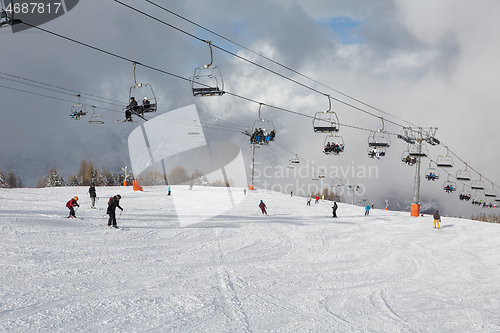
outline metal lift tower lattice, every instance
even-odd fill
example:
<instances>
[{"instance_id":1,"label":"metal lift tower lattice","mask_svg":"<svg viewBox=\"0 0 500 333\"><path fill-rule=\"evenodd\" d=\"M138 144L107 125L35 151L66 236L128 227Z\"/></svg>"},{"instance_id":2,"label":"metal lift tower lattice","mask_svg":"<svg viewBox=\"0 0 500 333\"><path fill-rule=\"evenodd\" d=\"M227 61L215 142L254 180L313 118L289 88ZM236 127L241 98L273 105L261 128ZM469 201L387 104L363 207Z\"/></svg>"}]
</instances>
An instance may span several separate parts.
<instances>
[{"instance_id":1,"label":"metal lift tower lattice","mask_svg":"<svg viewBox=\"0 0 500 333\"><path fill-rule=\"evenodd\" d=\"M422 144L425 142L433 146L440 144L439 140L435 138L437 127L430 127L426 128L422 127L404 127L402 134L398 135L398 138L406 142L410 145L412 145L412 149L408 153L416 159L415 167L414 186L414 195L411 207L411 216L420 216L420 205L419 201L420 191L420 170L421 158L427 156L426 151L422 149Z\"/></svg>"}]
</instances>

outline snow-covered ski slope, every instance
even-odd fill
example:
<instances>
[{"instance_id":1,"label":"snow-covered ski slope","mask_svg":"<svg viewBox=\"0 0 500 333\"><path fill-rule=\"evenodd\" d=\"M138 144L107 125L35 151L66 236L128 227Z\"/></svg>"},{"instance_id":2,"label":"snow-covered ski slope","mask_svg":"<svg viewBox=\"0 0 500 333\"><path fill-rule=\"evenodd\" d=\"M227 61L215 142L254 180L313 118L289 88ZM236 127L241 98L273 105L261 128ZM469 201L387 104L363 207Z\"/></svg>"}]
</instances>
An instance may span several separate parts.
<instances>
[{"instance_id":1,"label":"snow-covered ski slope","mask_svg":"<svg viewBox=\"0 0 500 333\"><path fill-rule=\"evenodd\" d=\"M129 188L97 188L99 210L91 210L86 187L0 190L0 331L27 332L500 332L500 225L444 217L440 230L434 229L431 217L410 218L407 213L373 209L366 218L362 207L339 203L338 219L331 218L331 202L312 203L308 208L305 198L260 191L249 192L240 204L223 214L200 223L180 227L171 198L166 195L166 187L144 187L144 192L134 192ZM221 188L172 186L172 195L191 200L193 214L204 215L203 208L218 201ZM120 193L124 210L117 223L126 230L106 228L105 208L108 197ZM81 206L76 215L82 219L67 219L68 211L64 203L75 195L79 195ZM257 205L261 199L268 205L269 216L260 215Z\"/></svg>"}]
</instances>

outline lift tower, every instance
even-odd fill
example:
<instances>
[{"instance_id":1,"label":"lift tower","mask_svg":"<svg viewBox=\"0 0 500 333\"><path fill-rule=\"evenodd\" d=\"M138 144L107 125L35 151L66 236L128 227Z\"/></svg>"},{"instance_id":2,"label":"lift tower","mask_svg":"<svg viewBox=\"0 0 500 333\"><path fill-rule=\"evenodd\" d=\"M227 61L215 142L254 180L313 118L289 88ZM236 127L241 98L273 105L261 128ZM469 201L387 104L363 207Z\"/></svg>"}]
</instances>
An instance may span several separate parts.
<instances>
[{"instance_id":1,"label":"lift tower","mask_svg":"<svg viewBox=\"0 0 500 333\"><path fill-rule=\"evenodd\" d=\"M398 135L398 138L408 143L408 148L409 156L416 160L415 166L414 187L414 194L411 206L411 216L420 216L420 205L419 201L420 191L420 170L421 158L427 156L427 150L424 143L427 143L434 146L441 143L435 137L437 127L430 127L426 128L422 127L403 127L403 133Z\"/></svg>"}]
</instances>

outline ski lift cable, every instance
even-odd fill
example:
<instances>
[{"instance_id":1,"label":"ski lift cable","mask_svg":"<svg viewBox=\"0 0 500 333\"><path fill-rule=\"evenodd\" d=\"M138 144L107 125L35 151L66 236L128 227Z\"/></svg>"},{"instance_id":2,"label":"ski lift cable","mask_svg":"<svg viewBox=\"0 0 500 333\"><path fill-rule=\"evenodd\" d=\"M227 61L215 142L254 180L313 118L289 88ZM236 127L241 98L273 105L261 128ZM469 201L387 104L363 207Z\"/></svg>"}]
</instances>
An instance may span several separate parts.
<instances>
[{"instance_id":1,"label":"ski lift cable","mask_svg":"<svg viewBox=\"0 0 500 333\"><path fill-rule=\"evenodd\" d=\"M243 57L242 56L211 43L211 46L229 54L234 57L244 61L269 72L282 78L290 81L296 84L312 91L318 93L322 95L328 95L318 90L298 81L287 76L279 73L264 66ZM116 2L128 8L174 29L198 40L207 43L209 42L173 25L157 18L138 9L122 2L118 0L113 0ZM380 116L374 114L361 108L353 106L352 104L343 101L337 98L331 97L334 100L347 106L352 107L357 110L365 113L374 117L380 118ZM392 121L388 120L386 121L400 127L404 127L402 125Z\"/></svg>"},{"instance_id":2,"label":"ski lift cable","mask_svg":"<svg viewBox=\"0 0 500 333\"><path fill-rule=\"evenodd\" d=\"M92 49L112 56L128 62L135 63L149 69L189 82L189 78L186 78L181 76L158 68L138 62L112 52L104 50L86 43L81 42L72 38L67 37L62 35L34 25L32 25L26 22L22 23L39 30L53 35L78 44L84 46L88 47ZM282 111L301 116L313 119L313 116L290 110L272 105L266 104L266 106ZM226 91L225 93L229 95L258 104L262 103L250 98ZM352 128L357 129L362 129L367 131L371 131L371 130L351 125L341 124L341 125ZM354 106L348 103L342 102L343 103L361 111L366 112L360 108ZM390 133L388 134L398 135L394 133ZM125 5L128 7L133 8L127 5ZM335 100L337 99L330 97ZM378 116L375 117L379 118Z\"/></svg>"},{"instance_id":3,"label":"ski lift cable","mask_svg":"<svg viewBox=\"0 0 500 333\"><path fill-rule=\"evenodd\" d=\"M472 167L469 163L467 163L454 152L447 146L442 143L441 143L447 150L450 153L454 155L457 159L463 163L470 169L476 173L481 177L479 178L483 178L492 184L493 187L500 187L494 183L489 179L487 178L478 171Z\"/></svg>"},{"instance_id":4,"label":"ski lift cable","mask_svg":"<svg viewBox=\"0 0 500 333\"><path fill-rule=\"evenodd\" d=\"M78 44L84 46L88 47L92 49L118 58L132 63L136 61L134 61L125 57L109 51L104 50L68 37L62 35L28 23L23 21L22 23L39 30L53 35ZM147 65L136 62L145 67L174 77L182 80L189 81L189 79L173 73ZM274 107L276 109L294 114L312 118L312 116L306 115L298 112L292 111L277 107ZM333 99L351 107L364 112L368 114L371 114L367 111L348 103L339 100L333 97ZM260 103L249 98L245 97L232 93L226 93L242 99L256 103ZM188 33L165 22L163 23L166 24L177 30L181 31L193 37L202 41L207 42L200 38ZM136 11L143 13L132 7L122 3L118 0L114 0L114 1L122 4ZM145 13L144 14L158 21L164 22ZM343 125L347 127L359 128L355 126ZM463 161L454 153L450 150L459 160ZM326 95L314 89L313 90L324 95ZM391 122L392 123L402 127L401 125ZM376 117L380 117L379 116L372 114L372 115ZM269 107L273 107L270 105L266 105ZM259 67L266 68L264 67L259 65ZM477 171L471 167L472 170ZM396 135L391 133L389 134ZM306 85L300 84L304 86Z\"/></svg>"},{"instance_id":5,"label":"ski lift cable","mask_svg":"<svg viewBox=\"0 0 500 333\"><path fill-rule=\"evenodd\" d=\"M252 50L217 33L207 28L172 11L149 0L145 1L163 10L204 30L245 50L277 65L290 71L311 81L353 100L357 102L396 119L400 120L413 126L417 126L416 125L373 106L338 90L324 84L312 78L297 71L292 68L282 64L262 54Z\"/></svg>"},{"instance_id":6,"label":"ski lift cable","mask_svg":"<svg viewBox=\"0 0 500 333\"><path fill-rule=\"evenodd\" d=\"M0 77L0 79L6 80L26 85L31 86L42 89L58 93L71 96L75 96L74 92L75 93L77 93L81 95L86 95L98 97L99 99L81 96L83 98L94 101L101 102L117 106L122 106L122 104L118 104L104 101L105 98L100 97L94 95L86 94L76 91L68 89L65 90L73 92L73 93L59 91L54 89L44 87L33 84L12 79L3 77ZM40 82L35 82L38 83L43 84ZM0 74L5 74L3 73L0 72ZM25 78L20 78L23 79ZM25 79L28 80L30 79Z\"/></svg>"}]
</instances>

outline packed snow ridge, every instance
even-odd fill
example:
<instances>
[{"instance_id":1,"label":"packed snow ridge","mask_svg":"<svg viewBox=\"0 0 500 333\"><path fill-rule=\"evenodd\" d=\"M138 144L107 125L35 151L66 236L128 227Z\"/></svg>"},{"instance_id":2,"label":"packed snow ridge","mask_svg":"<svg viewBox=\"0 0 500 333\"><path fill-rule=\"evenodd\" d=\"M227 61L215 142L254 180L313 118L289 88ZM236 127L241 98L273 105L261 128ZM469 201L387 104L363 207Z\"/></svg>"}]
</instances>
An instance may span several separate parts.
<instances>
[{"instance_id":1,"label":"packed snow ridge","mask_svg":"<svg viewBox=\"0 0 500 333\"><path fill-rule=\"evenodd\" d=\"M0 331L21 332L369 332L498 332L500 307L500 248L499 225L454 218L442 218L441 229L434 229L432 217L410 217L408 213L371 209L369 216L364 216L364 208L340 203L336 219L332 217L332 202L306 203L306 198L258 190L245 193L242 188L231 189L235 199L229 202L226 188L172 186L172 196L167 196L166 186L144 187L144 192L134 192L128 187L97 187L97 209L91 209L86 187L73 187L0 190ZM120 193L123 213L117 212L119 229L108 228L106 210L108 198ZM76 212L77 219L69 219L66 201L78 195L80 206ZM213 206L229 209L213 216L207 214ZM267 205L269 215L263 215L258 207L261 199ZM179 215L176 206L183 205L183 220Z\"/></svg>"}]
</instances>

